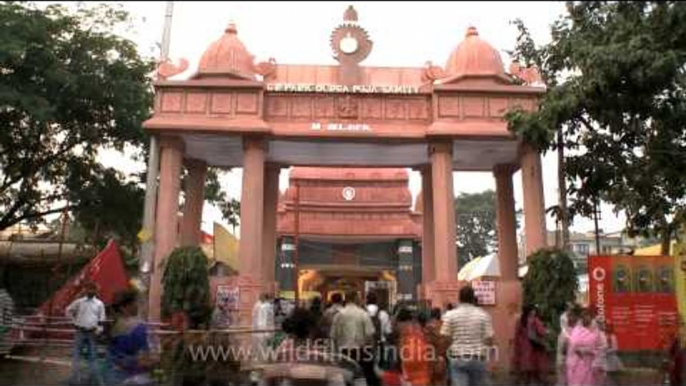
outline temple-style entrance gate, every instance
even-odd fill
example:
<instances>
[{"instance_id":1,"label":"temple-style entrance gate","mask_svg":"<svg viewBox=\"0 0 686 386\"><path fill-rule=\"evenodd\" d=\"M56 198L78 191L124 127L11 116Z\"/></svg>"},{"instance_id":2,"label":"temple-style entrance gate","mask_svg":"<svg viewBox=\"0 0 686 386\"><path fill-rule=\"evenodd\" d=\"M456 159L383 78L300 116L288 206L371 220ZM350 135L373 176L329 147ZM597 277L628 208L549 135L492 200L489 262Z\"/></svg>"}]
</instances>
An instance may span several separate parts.
<instances>
[{"instance_id":1,"label":"temple-style entrance gate","mask_svg":"<svg viewBox=\"0 0 686 386\"><path fill-rule=\"evenodd\" d=\"M241 206L240 273L242 323L249 323L249 310L259 291L273 287L274 275L279 168L291 166L332 166L409 167L421 171L423 182L422 197L423 215L422 296L440 306L449 301L456 302L458 290L453 183L453 171L485 171L494 173L497 187L498 256L502 275L497 290L498 305L492 309L496 331L511 337L512 323L521 298L517 273L517 251L512 174L521 168L527 254L545 246L545 219L540 155L515 138L502 118L506 111L516 106L529 110L535 109L543 88L521 85L505 71L499 52L479 37L476 28L469 28L463 41L456 46L444 69L430 64L417 68L362 67L358 65L372 50L372 42L357 21L357 13L349 7L340 26L334 30L330 41L339 66L279 65L273 60L257 64L239 39L235 24L205 51L196 72L188 81L156 81L155 113L144 128L160 137L161 153L159 191L155 231L155 262L156 266L178 245L198 244L206 166L243 167ZM149 299L149 318L160 320L161 269L156 268L152 275ZM188 169L180 240L177 240L181 164Z\"/></svg>"}]
</instances>

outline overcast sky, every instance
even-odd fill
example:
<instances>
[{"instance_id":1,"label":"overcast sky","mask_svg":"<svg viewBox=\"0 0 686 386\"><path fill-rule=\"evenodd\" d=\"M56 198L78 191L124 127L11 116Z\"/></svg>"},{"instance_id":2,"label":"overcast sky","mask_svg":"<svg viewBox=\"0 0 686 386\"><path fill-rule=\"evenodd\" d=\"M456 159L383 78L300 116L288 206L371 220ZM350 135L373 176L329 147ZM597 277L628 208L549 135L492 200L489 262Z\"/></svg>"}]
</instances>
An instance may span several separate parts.
<instances>
[{"instance_id":1,"label":"overcast sky","mask_svg":"<svg viewBox=\"0 0 686 386\"><path fill-rule=\"evenodd\" d=\"M478 29L480 36L500 51L506 67L511 61L504 51L513 48L517 34L510 21L521 17L538 44L550 41L549 25L564 12L564 2L248 2L226 1L221 2L174 2L170 50L170 58L175 61L182 57L190 61L190 69L175 79L185 79L193 73L202 54L209 45L220 37L230 21L236 22L239 37L258 62L273 56L278 63L332 65L337 63L332 57L329 41L330 32L342 21L342 15L348 5L353 5L358 12L360 25L367 30L374 44L372 52L362 64L368 66L408 66L421 67L428 60L443 67L451 52L463 39L467 29L471 24ZM135 28L126 35L138 43L142 55L158 56L163 26L166 2L129 2L122 5L134 16ZM463 192L472 193L495 188L494 178L488 173L454 173L454 186L456 195ZM556 153L550 152L543 157L544 187L547 207L557 202ZM223 188L230 197L241 198L241 170L237 169L227 173L222 179ZM142 169L146 166L122 159L121 155L106 151L102 158L104 163L129 171ZM609 206L604 206L600 225L606 232L623 229L624 218L615 216ZM211 234L213 220L226 225L217 209L206 205L203 220L203 229ZM594 227L591 219L576 219L572 229L578 231L590 231ZM518 209L522 204L521 177L519 172L514 175L515 198ZM411 173L410 188L415 197L422 184L418 173ZM280 186L283 191L287 186L287 171L281 174ZM553 230L555 226L553 219L548 218L548 228Z\"/></svg>"}]
</instances>

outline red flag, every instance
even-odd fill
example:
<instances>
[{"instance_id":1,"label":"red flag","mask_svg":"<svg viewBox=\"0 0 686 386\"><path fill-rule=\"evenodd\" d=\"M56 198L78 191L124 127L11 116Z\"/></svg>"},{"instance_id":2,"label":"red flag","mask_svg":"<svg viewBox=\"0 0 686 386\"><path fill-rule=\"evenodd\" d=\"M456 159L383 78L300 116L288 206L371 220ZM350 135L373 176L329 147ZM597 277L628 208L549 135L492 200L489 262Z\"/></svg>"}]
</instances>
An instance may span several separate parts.
<instances>
[{"instance_id":1,"label":"red flag","mask_svg":"<svg viewBox=\"0 0 686 386\"><path fill-rule=\"evenodd\" d=\"M75 276L72 278L61 288L39 307L39 311L45 315L49 314L63 316L67 306L76 299L83 294L84 285L90 281L95 282L98 287L98 298L102 300L106 305L112 302L114 294L118 291L128 288L128 280L117 245L114 240L110 240L105 248Z\"/></svg>"}]
</instances>

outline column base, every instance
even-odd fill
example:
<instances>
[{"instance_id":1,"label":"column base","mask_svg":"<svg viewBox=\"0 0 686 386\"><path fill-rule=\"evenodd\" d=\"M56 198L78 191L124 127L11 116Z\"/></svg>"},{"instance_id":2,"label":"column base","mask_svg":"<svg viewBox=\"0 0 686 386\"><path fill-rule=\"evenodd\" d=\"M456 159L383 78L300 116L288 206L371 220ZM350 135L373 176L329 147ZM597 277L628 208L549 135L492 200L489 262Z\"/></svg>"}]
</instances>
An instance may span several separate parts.
<instances>
[{"instance_id":1,"label":"column base","mask_svg":"<svg viewBox=\"0 0 686 386\"><path fill-rule=\"evenodd\" d=\"M213 277L210 282L211 288L211 297L213 307L216 303L216 294L218 286L227 286L233 289L238 288L238 299L237 310L235 311L236 317L232 323L231 328L241 327L248 328L252 328L252 310L261 293L273 291L273 285L263 283L255 279L251 276L245 275L236 275L238 276L220 277Z\"/></svg>"},{"instance_id":2,"label":"column base","mask_svg":"<svg viewBox=\"0 0 686 386\"><path fill-rule=\"evenodd\" d=\"M492 319L494 331L494 343L497 347L497 357L489 364L489 368L494 371L507 374L512 367L512 362L514 351L514 343L515 329L522 305L522 289L521 282L517 280L502 281L498 280L496 283L496 306L485 306L484 308L490 315Z\"/></svg>"},{"instance_id":3,"label":"column base","mask_svg":"<svg viewBox=\"0 0 686 386\"><path fill-rule=\"evenodd\" d=\"M425 300L427 300L432 308L438 307L444 311L448 303L452 303L453 305L457 305L459 301L459 289L467 283L454 280L456 281L434 281L423 286L423 295Z\"/></svg>"}]
</instances>

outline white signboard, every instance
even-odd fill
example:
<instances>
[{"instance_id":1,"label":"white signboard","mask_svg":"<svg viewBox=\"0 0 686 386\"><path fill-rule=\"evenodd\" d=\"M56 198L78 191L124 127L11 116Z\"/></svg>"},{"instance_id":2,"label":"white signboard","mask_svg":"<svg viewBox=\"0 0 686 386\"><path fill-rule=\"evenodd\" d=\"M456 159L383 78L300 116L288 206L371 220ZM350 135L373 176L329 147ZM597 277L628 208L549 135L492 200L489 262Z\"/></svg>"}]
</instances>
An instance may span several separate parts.
<instances>
[{"instance_id":1,"label":"white signboard","mask_svg":"<svg viewBox=\"0 0 686 386\"><path fill-rule=\"evenodd\" d=\"M474 288L476 296L480 305L496 305L496 282L488 280L489 281L483 280L485 281L472 281L472 287Z\"/></svg>"}]
</instances>

